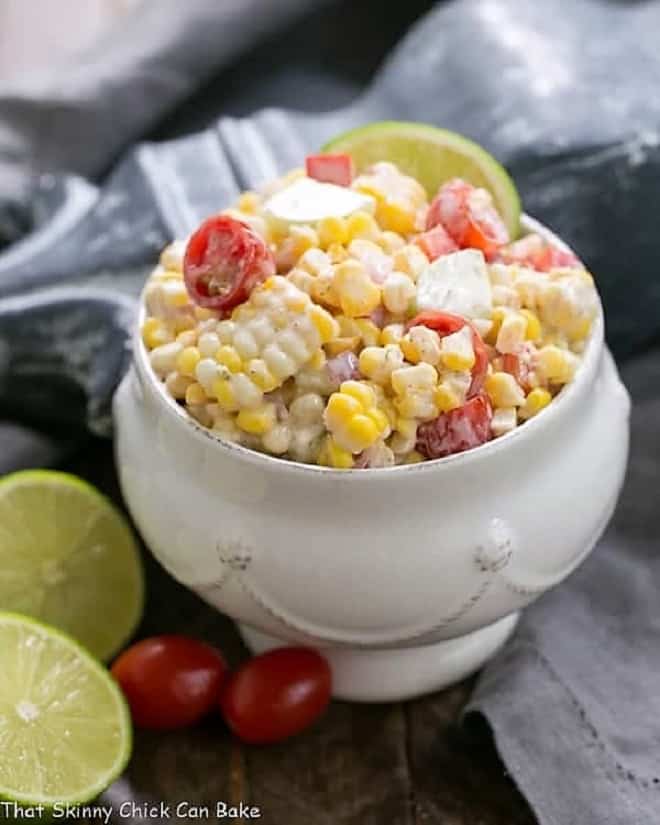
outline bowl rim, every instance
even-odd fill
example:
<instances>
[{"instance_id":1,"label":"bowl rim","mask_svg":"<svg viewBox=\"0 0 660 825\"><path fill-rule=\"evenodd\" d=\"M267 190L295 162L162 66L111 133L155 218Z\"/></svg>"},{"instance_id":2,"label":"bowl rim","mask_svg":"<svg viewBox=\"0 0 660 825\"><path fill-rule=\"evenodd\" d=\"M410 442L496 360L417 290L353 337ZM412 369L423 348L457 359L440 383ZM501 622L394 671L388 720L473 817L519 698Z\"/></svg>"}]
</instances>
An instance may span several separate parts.
<instances>
[{"instance_id":1,"label":"bowl rim","mask_svg":"<svg viewBox=\"0 0 660 825\"><path fill-rule=\"evenodd\" d=\"M328 477L353 481L357 478L368 480L391 478L410 473L420 474L439 471L487 459L514 443L520 444L523 438L529 439L555 422L581 390L593 381L603 351L604 339L604 319L602 303L598 292L598 312L591 330L574 380L564 386L546 409L522 425L499 437L460 453L407 465L397 465L389 467L341 469L303 463L263 453L224 439L212 430L199 423L166 391L165 384L158 379L149 362L147 351L140 332L145 313L144 289L139 297L139 309L133 333L133 362L143 387L148 388L157 403L193 437L202 438L218 452L267 470ZM568 251L573 251L556 234L532 217L524 213L521 216L521 225L526 234L535 232L554 245Z\"/></svg>"}]
</instances>

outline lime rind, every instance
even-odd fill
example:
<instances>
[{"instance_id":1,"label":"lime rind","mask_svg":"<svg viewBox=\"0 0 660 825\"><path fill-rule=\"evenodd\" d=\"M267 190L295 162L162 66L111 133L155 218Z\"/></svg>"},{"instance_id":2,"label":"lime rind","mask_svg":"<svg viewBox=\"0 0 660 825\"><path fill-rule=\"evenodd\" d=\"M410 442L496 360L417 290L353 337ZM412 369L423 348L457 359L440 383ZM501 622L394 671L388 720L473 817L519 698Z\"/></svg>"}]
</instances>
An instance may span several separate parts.
<instances>
[{"instance_id":1,"label":"lime rind","mask_svg":"<svg viewBox=\"0 0 660 825\"><path fill-rule=\"evenodd\" d=\"M429 197L433 197L441 183L452 177L463 177L476 185L483 186L491 192L513 239L519 234L521 205L515 184L503 166L484 148L472 140L458 133L428 124L403 121L384 121L357 127L330 140L321 149L326 152L344 151L352 155L359 171L368 165L380 160L389 160L395 163L405 172L414 176L426 187Z\"/></svg>"},{"instance_id":2,"label":"lime rind","mask_svg":"<svg viewBox=\"0 0 660 825\"><path fill-rule=\"evenodd\" d=\"M129 708L119 686L102 664L74 639L67 634L33 618L10 612L0 612L0 639L4 628L12 625L38 635L45 640L52 642L65 652L74 656L81 664L80 672L94 677L99 687L107 693L113 707L119 734L119 745L114 759L94 781L65 796L30 792L23 788L8 787L0 774L0 800L13 803L23 808L41 806L50 813L56 805L67 806L78 806L93 800L113 783L124 771L131 757L133 746L133 732ZM0 647L0 658L8 653L5 645ZM81 753L81 759L85 760L85 755Z\"/></svg>"},{"instance_id":3,"label":"lime rind","mask_svg":"<svg viewBox=\"0 0 660 825\"><path fill-rule=\"evenodd\" d=\"M108 570L117 572L120 580L127 586L112 607L112 616L101 610L97 610L93 600L94 591L107 596L107 582L100 582L100 577L89 585L84 581L97 571L103 573L102 567L83 557L84 564L77 572L78 578L68 586L64 583L62 591L53 591L53 605L45 604L30 592L31 588L23 588L22 598L18 600L0 586L0 610L16 611L58 627L76 638L101 660L108 661L119 651L134 634L143 614L145 598L144 574L136 539L127 521L110 500L89 483L78 477L61 471L37 469L19 471L0 479L0 507L4 499L22 488L39 490L45 506L52 506L57 496L74 491L80 498L75 504L92 513L96 510L96 520L103 523L102 529L113 536L113 557L108 559ZM71 593L73 587L78 587L78 599L86 604L80 615L75 614L76 595ZM21 533L38 534L39 526L22 521L26 528ZM73 532L75 538L75 525L65 526ZM61 592L66 598L57 599ZM41 552L40 547L29 549ZM41 515L44 522L47 517L45 513ZM29 574L25 579L29 584Z\"/></svg>"}]
</instances>

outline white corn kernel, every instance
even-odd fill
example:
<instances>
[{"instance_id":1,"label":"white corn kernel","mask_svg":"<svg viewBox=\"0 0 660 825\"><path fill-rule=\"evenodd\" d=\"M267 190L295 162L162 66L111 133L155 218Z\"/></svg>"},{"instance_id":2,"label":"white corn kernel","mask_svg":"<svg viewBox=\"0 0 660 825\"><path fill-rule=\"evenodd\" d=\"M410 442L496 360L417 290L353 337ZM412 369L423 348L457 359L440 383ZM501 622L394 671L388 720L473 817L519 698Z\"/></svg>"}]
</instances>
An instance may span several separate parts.
<instances>
[{"instance_id":1,"label":"white corn kernel","mask_svg":"<svg viewBox=\"0 0 660 825\"><path fill-rule=\"evenodd\" d=\"M199 384L201 384L207 395L211 396L214 382L223 375L223 368L211 357L205 357L198 362L195 368L195 377Z\"/></svg>"},{"instance_id":2,"label":"white corn kernel","mask_svg":"<svg viewBox=\"0 0 660 825\"><path fill-rule=\"evenodd\" d=\"M243 373L236 373L231 376L231 384L239 407L249 409L258 407L263 402L263 392Z\"/></svg>"},{"instance_id":3,"label":"white corn kernel","mask_svg":"<svg viewBox=\"0 0 660 825\"><path fill-rule=\"evenodd\" d=\"M176 367L176 360L184 348L179 342L175 341L157 347L150 352L149 358L153 371L161 378L165 378L167 374L174 371Z\"/></svg>"},{"instance_id":4,"label":"white corn kernel","mask_svg":"<svg viewBox=\"0 0 660 825\"><path fill-rule=\"evenodd\" d=\"M494 436L498 437L516 428L517 424L517 412L515 407L504 407L495 410L491 420L491 430Z\"/></svg>"},{"instance_id":5,"label":"white corn kernel","mask_svg":"<svg viewBox=\"0 0 660 825\"><path fill-rule=\"evenodd\" d=\"M199 337L197 344L200 354L202 358L213 358L221 344L219 336L213 332L207 332Z\"/></svg>"},{"instance_id":6,"label":"white corn kernel","mask_svg":"<svg viewBox=\"0 0 660 825\"><path fill-rule=\"evenodd\" d=\"M294 400L289 407L289 413L298 423L305 424L317 424L322 421L325 402L322 396L317 393L305 393Z\"/></svg>"},{"instance_id":7,"label":"white corn kernel","mask_svg":"<svg viewBox=\"0 0 660 825\"><path fill-rule=\"evenodd\" d=\"M415 285L408 275L396 271L391 273L386 278L382 290L383 303L388 311L394 314L400 315L404 313L409 309L410 305L416 294Z\"/></svg>"},{"instance_id":8,"label":"white corn kernel","mask_svg":"<svg viewBox=\"0 0 660 825\"><path fill-rule=\"evenodd\" d=\"M518 348L525 341L527 326L527 319L521 314L515 312L511 312L506 314L501 324L497 337L495 347L501 353L515 353Z\"/></svg>"}]
</instances>

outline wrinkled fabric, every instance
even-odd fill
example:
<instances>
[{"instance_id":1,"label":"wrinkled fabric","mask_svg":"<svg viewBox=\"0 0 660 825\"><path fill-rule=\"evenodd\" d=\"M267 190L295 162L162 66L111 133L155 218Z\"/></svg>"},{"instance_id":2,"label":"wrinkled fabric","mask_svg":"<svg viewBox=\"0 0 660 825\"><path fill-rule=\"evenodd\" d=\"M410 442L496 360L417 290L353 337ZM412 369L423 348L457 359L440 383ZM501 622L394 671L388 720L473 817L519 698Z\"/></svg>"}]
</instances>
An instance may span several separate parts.
<instances>
[{"instance_id":1,"label":"wrinkled fabric","mask_svg":"<svg viewBox=\"0 0 660 825\"><path fill-rule=\"evenodd\" d=\"M0 233L13 238L25 228L26 191L37 229L0 255L0 419L21 419L21 429L0 429L0 468L51 461L86 431L109 434L111 392L124 370L136 296L158 251L170 237L187 235L203 216L227 205L243 187L254 186L291 166L334 133L379 118L421 119L463 132L492 150L512 170L528 211L560 233L593 269L606 305L609 342L621 359L656 340L660 323L657 216L660 212L660 100L654 87L660 74L660 2L493 0L457 0L440 4L398 46L365 93L345 109L313 115L272 108L241 118L222 117L203 133L130 149L100 188L60 168L94 175L163 111L233 53L233 43L214 54L211 37L197 55L185 45L196 26L214 27L219 3L158 4L159 13L176 15L151 34L145 60L134 51L139 37L127 29L120 59L100 51L83 79L73 73L64 88L71 104L61 122L49 102L59 94L48 87L6 108L0 100ZM631 467L616 518L593 556L569 581L527 610L513 640L484 671L469 709L488 718L507 767L544 825L649 825L660 820L660 729L658 635L660 628L657 499L659 466L660 352L629 362L625 374L635 401ZM257 27L236 37L237 44L261 33L256 0L249 4L223 4L231 15L243 5ZM53 130L35 134L40 111L52 118ZM48 428L49 439L32 436L29 427ZM295 83L281 103L296 101ZM119 67L128 85L114 86ZM97 139L94 148L83 145L87 133ZM33 169L48 170L35 180L29 177ZM301 3L277 4L291 11ZM137 87L129 84L134 66Z\"/></svg>"}]
</instances>

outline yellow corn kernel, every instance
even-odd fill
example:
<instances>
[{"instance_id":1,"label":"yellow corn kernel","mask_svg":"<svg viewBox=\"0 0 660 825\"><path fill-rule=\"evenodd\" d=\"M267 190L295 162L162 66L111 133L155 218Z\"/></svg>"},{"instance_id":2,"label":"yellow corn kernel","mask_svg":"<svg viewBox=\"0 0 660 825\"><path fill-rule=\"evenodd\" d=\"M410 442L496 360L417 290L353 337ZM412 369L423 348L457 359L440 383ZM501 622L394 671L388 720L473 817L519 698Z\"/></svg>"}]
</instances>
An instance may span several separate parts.
<instances>
[{"instance_id":1,"label":"yellow corn kernel","mask_svg":"<svg viewBox=\"0 0 660 825\"><path fill-rule=\"evenodd\" d=\"M411 390L434 390L437 384L437 373L434 367L423 362L415 366L402 368L393 372L391 379L392 386L395 392L399 395L404 395Z\"/></svg>"},{"instance_id":2,"label":"yellow corn kernel","mask_svg":"<svg viewBox=\"0 0 660 825\"><path fill-rule=\"evenodd\" d=\"M359 414L362 408L359 401L355 398L344 392L339 392L331 394L326 407L326 419L330 425L334 426L343 424L347 421L354 415Z\"/></svg>"},{"instance_id":3,"label":"yellow corn kernel","mask_svg":"<svg viewBox=\"0 0 660 825\"><path fill-rule=\"evenodd\" d=\"M494 307L492 313L491 320L492 324L484 339L490 345L494 346L502 323L507 313L507 309L503 307Z\"/></svg>"},{"instance_id":4,"label":"yellow corn kernel","mask_svg":"<svg viewBox=\"0 0 660 825\"><path fill-rule=\"evenodd\" d=\"M576 342L584 340L588 335L592 326L592 318L583 318L578 320L577 320L572 324L568 333L571 340Z\"/></svg>"},{"instance_id":5,"label":"yellow corn kernel","mask_svg":"<svg viewBox=\"0 0 660 825\"><path fill-rule=\"evenodd\" d=\"M542 388L535 388L529 392L524 403L519 410L519 414L522 419L526 420L532 417L549 405L552 399L550 392Z\"/></svg>"},{"instance_id":6,"label":"yellow corn kernel","mask_svg":"<svg viewBox=\"0 0 660 825\"><path fill-rule=\"evenodd\" d=\"M259 358L255 358L248 362L246 371L248 376L257 387L264 392L270 392L277 388L280 384L280 380L271 372L263 359Z\"/></svg>"},{"instance_id":7,"label":"yellow corn kernel","mask_svg":"<svg viewBox=\"0 0 660 825\"><path fill-rule=\"evenodd\" d=\"M255 409L241 410L236 419L236 423L243 431L253 435L263 435L267 433L275 426L276 420L275 404L268 403Z\"/></svg>"},{"instance_id":8,"label":"yellow corn kernel","mask_svg":"<svg viewBox=\"0 0 660 825\"><path fill-rule=\"evenodd\" d=\"M178 356L176 362L176 367L179 373L187 377L193 377L195 372L195 368L200 360L201 356L199 350L194 346L186 346Z\"/></svg>"},{"instance_id":9,"label":"yellow corn kernel","mask_svg":"<svg viewBox=\"0 0 660 825\"><path fill-rule=\"evenodd\" d=\"M238 353L234 347L227 345L222 345L215 354L215 360L220 364L224 366L232 372L235 373L239 372L243 368L243 363Z\"/></svg>"},{"instance_id":10,"label":"yellow corn kernel","mask_svg":"<svg viewBox=\"0 0 660 825\"><path fill-rule=\"evenodd\" d=\"M357 318L355 321L357 329L364 345L365 346L374 346L378 345L380 338L380 328L372 321L366 318Z\"/></svg>"},{"instance_id":11,"label":"yellow corn kernel","mask_svg":"<svg viewBox=\"0 0 660 825\"><path fill-rule=\"evenodd\" d=\"M322 370L325 365L327 361L327 356L323 349L316 350L307 363L308 367L313 370Z\"/></svg>"},{"instance_id":12,"label":"yellow corn kernel","mask_svg":"<svg viewBox=\"0 0 660 825\"><path fill-rule=\"evenodd\" d=\"M361 373L379 385L388 385L392 371L401 368L404 363L403 355L400 348L394 344L383 347L368 346L363 349L359 357L359 368Z\"/></svg>"},{"instance_id":13,"label":"yellow corn kernel","mask_svg":"<svg viewBox=\"0 0 660 825\"><path fill-rule=\"evenodd\" d=\"M342 245L348 242L349 238L348 228L344 219L340 217L329 216L320 221L317 228L320 246L324 249L328 249L333 244L337 244Z\"/></svg>"},{"instance_id":14,"label":"yellow corn kernel","mask_svg":"<svg viewBox=\"0 0 660 825\"><path fill-rule=\"evenodd\" d=\"M440 341L440 357L443 365L446 369L457 372L461 372L471 370L475 362L475 355L472 342L472 334L469 326L465 326L456 332L446 336Z\"/></svg>"},{"instance_id":15,"label":"yellow corn kernel","mask_svg":"<svg viewBox=\"0 0 660 825\"><path fill-rule=\"evenodd\" d=\"M459 398L452 388L441 382L436 389L434 396L434 400L438 408L439 412L443 413L459 407L461 403Z\"/></svg>"},{"instance_id":16,"label":"yellow corn kernel","mask_svg":"<svg viewBox=\"0 0 660 825\"><path fill-rule=\"evenodd\" d=\"M383 231L378 241L379 244L384 251L390 255L402 248L405 244L405 239L399 234L390 230Z\"/></svg>"},{"instance_id":17,"label":"yellow corn kernel","mask_svg":"<svg viewBox=\"0 0 660 825\"><path fill-rule=\"evenodd\" d=\"M552 383L565 384L571 381L577 367L578 360L575 355L570 352L553 345L543 347L538 351L537 358L537 369L543 379Z\"/></svg>"},{"instance_id":18,"label":"yellow corn kernel","mask_svg":"<svg viewBox=\"0 0 660 825\"><path fill-rule=\"evenodd\" d=\"M365 382L353 380L342 382L340 389L342 394L350 397L354 399L366 409L375 405L377 401L374 389Z\"/></svg>"},{"instance_id":19,"label":"yellow corn kernel","mask_svg":"<svg viewBox=\"0 0 660 825\"><path fill-rule=\"evenodd\" d=\"M203 388L200 384L195 382L189 385L186 390L185 399L186 404L192 406L203 404L209 401Z\"/></svg>"},{"instance_id":20,"label":"yellow corn kernel","mask_svg":"<svg viewBox=\"0 0 660 825\"><path fill-rule=\"evenodd\" d=\"M347 249L341 243L331 243L327 250L327 254L332 264L336 264L346 260L349 256Z\"/></svg>"},{"instance_id":21,"label":"yellow corn kernel","mask_svg":"<svg viewBox=\"0 0 660 825\"><path fill-rule=\"evenodd\" d=\"M187 290L182 280L178 279L176 280L169 280L161 286L161 293L165 303L168 307L175 308L181 308L185 307L189 304L190 300Z\"/></svg>"},{"instance_id":22,"label":"yellow corn kernel","mask_svg":"<svg viewBox=\"0 0 660 825\"><path fill-rule=\"evenodd\" d=\"M338 309L340 305L340 301L335 288L335 273L330 267L313 279L310 294L314 301L334 309Z\"/></svg>"},{"instance_id":23,"label":"yellow corn kernel","mask_svg":"<svg viewBox=\"0 0 660 825\"><path fill-rule=\"evenodd\" d=\"M403 235L412 233L415 229L415 224L416 210L408 204L401 201L391 200L388 200L378 203L376 211L376 216L379 223L383 228L397 233Z\"/></svg>"},{"instance_id":24,"label":"yellow corn kernel","mask_svg":"<svg viewBox=\"0 0 660 825\"><path fill-rule=\"evenodd\" d=\"M497 350L501 353L513 353L522 344L525 339L528 322L526 318L519 312L512 311L507 313L502 321L498 331L495 345Z\"/></svg>"},{"instance_id":25,"label":"yellow corn kernel","mask_svg":"<svg viewBox=\"0 0 660 825\"><path fill-rule=\"evenodd\" d=\"M216 317L213 311L207 308L199 306L194 306L194 312L195 318L199 321L203 321L211 319Z\"/></svg>"},{"instance_id":26,"label":"yellow corn kernel","mask_svg":"<svg viewBox=\"0 0 660 825\"><path fill-rule=\"evenodd\" d=\"M334 272L334 288L343 313L349 317L357 317L367 315L380 305L381 297L381 290L372 280L361 263L355 260L350 259L336 265Z\"/></svg>"},{"instance_id":27,"label":"yellow corn kernel","mask_svg":"<svg viewBox=\"0 0 660 825\"><path fill-rule=\"evenodd\" d=\"M254 214L258 209L261 202L261 198L256 192L250 191L244 191L239 197L237 204L239 210L247 214Z\"/></svg>"},{"instance_id":28,"label":"yellow corn kernel","mask_svg":"<svg viewBox=\"0 0 660 825\"><path fill-rule=\"evenodd\" d=\"M327 436L324 440L317 459L318 464L338 469L350 469L353 465L353 458L351 452L339 446L332 436Z\"/></svg>"},{"instance_id":29,"label":"yellow corn kernel","mask_svg":"<svg viewBox=\"0 0 660 825\"><path fill-rule=\"evenodd\" d=\"M197 334L195 328L195 321L190 315L179 315L173 319L173 327L174 331L177 336L186 332L193 332L196 338Z\"/></svg>"},{"instance_id":30,"label":"yellow corn kernel","mask_svg":"<svg viewBox=\"0 0 660 825\"><path fill-rule=\"evenodd\" d=\"M165 386L172 397L178 400L182 400L185 399L186 392L191 383L193 383L191 379L183 376L176 372L172 372L166 377Z\"/></svg>"},{"instance_id":31,"label":"yellow corn kernel","mask_svg":"<svg viewBox=\"0 0 660 825\"><path fill-rule=\"evenodd\" d=\"M315 280L314 275L299 267L294 267L288 274L286 277L290 281L299 289L309 295L311 295Z\"/></svg>"},{"instance_id":32,"label":"yellow corn kernel","mask_svg":"<svg viewBox=\"0 0 660 825\"><path fill-rule=\"evenodd\" d=\"M215 381L212 388L212 392L217 400L220 407L226 412L235 412L239 407L234 390L230 381L226 379L222 378Z\"/></svg>"},{"instance_id":33,"label":"yellow corn kernel","mask_svg":"<svg viewBox=\"0 0 660 825\"><path fill-rule=\"evenodd\" d=\"M416 288L410 277L405 273L394 271L387 276L382 287L383 303L387 310L392 313L398 315L402 315L408 311L412 301L416 296Z\"/></svg>"},{"instance_id":34,"label":"yellow corn kernel","mask_svg":"<svg viewBox=\"0 0 660 825\"><path fill-rule=\"evenodd\" d=\"M521 309L520 314L526 319L527 323L525 334L525 338L534 342L540 340L542 336L542 329L540 321L537 315L533 311L526 309Z\"/></svg>"},{"instance_id":35,"label":"yellow corn kernel","mask_svg":"<svg viewBox=\"0 0 660 825\"><path fill-rule=\"evenodd\" d=\"M326 310L319 306L312 306L308 314L319 334L322 343L324 344L337 337L339 333L339 326L335 319Z\"/></svg>"},{"instance_id":36,"label":"yellow corn kernel","mask_svg":"<svg viewBox=\"0 0 660 825\"><path fill-rule=\"evenodd\" d=\"M394 269L408 274L415 283L417 278L422 271L427 268L429 264L429 260L420 247L415 244L407 244L395 252L393 256Z\"/></svg>"},{"instance_id":37,"label":"yellow corn kernel","mask_svg":"<svg viewBox=\"0 0 660 825\"><path fill-rule=\"evenodd\" d=\"M284 299L284 303L288 311L302 314L309 305L309 299L303 290L301 294L297 293L287 294Z\"/></svg>"},{"instance_id":38,"label":"yellow corn kernel","mask_svg":"<svg viewBox=\"0 0 660 825\"><path fill-rule=\"evenodd\" d=\"M492 403L495 408L512 407L521 406L525 400L525 394L512 375L505 372L495 372L486 376L485 383L485 389Z\"/></svg>"},{"instance_id":39,"label":"yellow corn kernel","mask_svg":"<svg viewBox=\"0 0 660 825\"><path fill-rule=\"evenodd\" d=\"M407 465L419 463L425 461L424 456L415 450L411 450L405 457L403 463Z\"/></svg>"},{"instance_id":40,"label":"yellow corn kernel","mask_svg":"<svg viewBox=\"0 0 660 825\"><path fill-rule=\"evenodd\" d=\"M377 407L371 407L365 414L373 421L377 428L379 433L384 437L388 436L391 430L390 419L384 411Z\"/></svg>"},{"instance_id":41,"label":"yellow corn kernel","mask_svg":"<svg viewBox=\"0 0 660 825\"><path fill-rule=\"evenodd\" d=\"M350 418L346 424L344 430L344 440L350 448L352 452L356 453L366 449L378 440L379 434L379 429L377 424L368 414L358 413Z\"/></svg>"},{"instance_id":42,"label":"yellow corn kernel","mask_svg":"<svg viewBox=\"0 0 660 825\"><path fill-rule=\"evenodd\" d=\"M403 340L410 341L413 346L408 346L409 354L415 359L410 363L415 363L422 361L437 367L440 361L442 350L440 337L436 331L428 328L423 325L419 325L410 329ZM469 353L471 346L471 338L468 345L464 345L464 349Z\"/></svg>"},{"instance_id":43,"label":"yellow corn kernel","mask_svg":"<svg viewBox=\"0 0 660 825\"><path fill-rule=\"evenodd\" d=\"M328 356L333 357L347 351L356 351L361 342L361 338L358 336L352 336L348 337L338 337L329 342L325 345L325 349Z\"/></svg>"},{"instance_id":44,"label":"yellow corn kernel","mask_svg":"<svg viewBox=\"0 0 660 825\"><path fill-rule=\"evenodd\" d=\"M422 358L417 344L407 335L398 342L406 360L407 361L412 364L418 364Z\"/></svg>"},{"instance_id":45,"label":"yellow corn kernel","mask_svg":"<svg viewBox=\"0 0 660 825\"><path fill-rule=\"evenodd\" d=\"M377 240L381 234L380 229L374 217L367 212L360 210L349 216L346 222L346 228L350 240L357 238L363 238L373 240Z\"/></svg>"},{"instance_id":46,"label":"yellow corn kernel","mask_svg":"<svg viewBox=\"0 0 660 825\"><path fill-rule=\"evenodd\" d=\"M183 267L183 259L186 247L186 243L182 241L173 241L162 250L159 261L166 273L169 274L173 272L181 275Z\"/></svg>"},{"instance_id":47,"label":"yellow corn kernel","mask_svg":"<svg viewBox=\"0 0 660 825\"><path fill-rule=\"evenodd\" d=\"M405 332L405 328L403 324L399 323L394 323L386 326L382 329L380 334L379 343L384 346L390 344L395 344L400 345Z\"/></svg>"},{"instance_id":48,"label":"yellow corn kernel","mask_svg":"<svg viewBox=\"0 0 660 825\"><path fill-rule=\"evenodd\" d=\"M167 329L164 323L159 319L154 317L150 317L145 320L142 327L142 336L145 346L150 350L172 341L172 335Z\"/></svg>"}]
</instances>

